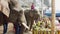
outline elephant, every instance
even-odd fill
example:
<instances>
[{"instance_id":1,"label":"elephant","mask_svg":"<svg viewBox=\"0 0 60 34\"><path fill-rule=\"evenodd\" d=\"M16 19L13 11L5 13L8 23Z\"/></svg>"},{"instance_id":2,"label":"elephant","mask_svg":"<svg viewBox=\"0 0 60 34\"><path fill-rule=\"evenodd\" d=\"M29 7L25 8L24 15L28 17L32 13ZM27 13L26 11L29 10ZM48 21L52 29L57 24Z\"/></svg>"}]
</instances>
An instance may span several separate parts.
<instances>
[{"instance_id":1,"label":"elephant","mask_svg":"<svg viewBox=\"0 0 60 34\"><path fill-rule=\"evenodd\" d=\"M0 12L0 16L1 14L0 19L1 17L0 21L0 25L3 25L4 27L3 34L6 34L8 25L8 23L11 23L9 22L13 23L14 27L16 31L15 30L15 34L23 34L23 31L25 27L21 24L24 22L25 23L24 21L26 20L21 17L24 17L23 11L21 9L20 11L20 6L18 0L12 0L14 1L10 0L0 0L0 3L2 6L1 10L2 9ZM4 12L8 11L7 12L7 13ZM3 4L4 3L6 4ZM23 19L23 20L22 21L22 19Z\"/></svg>"},{"instance_id":2,"label":"elephant","mask_svg":"<svg viewBox=\"0 0 60 34\"><path fill-rule=\"evenodd\" d=\"M39 17L38 11L35 9L33 10L25 10L24 13L27 23L27 26L30 26L30 30L29 28L30 32L32 28L33 23L34 25L34 20L37 21Z\"/></svg>"}]
</instances>

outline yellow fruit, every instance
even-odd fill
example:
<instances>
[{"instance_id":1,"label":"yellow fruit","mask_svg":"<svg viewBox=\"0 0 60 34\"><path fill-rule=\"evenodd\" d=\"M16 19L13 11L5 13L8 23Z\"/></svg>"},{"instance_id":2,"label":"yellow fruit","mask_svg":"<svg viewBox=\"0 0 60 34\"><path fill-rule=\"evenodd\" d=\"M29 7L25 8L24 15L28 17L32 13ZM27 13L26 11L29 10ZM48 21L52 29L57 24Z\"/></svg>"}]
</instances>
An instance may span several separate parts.
<instances>
[{"instance_id":1,"label":"yellow fruit","mask_svg":"<svg viewBox=\"0 0 60 34\"><path fill-rule=\"evenodd\" d=\"M39 20L37 25L40 26L40 22L41 23Z\"/></svg>"}]
</instances>

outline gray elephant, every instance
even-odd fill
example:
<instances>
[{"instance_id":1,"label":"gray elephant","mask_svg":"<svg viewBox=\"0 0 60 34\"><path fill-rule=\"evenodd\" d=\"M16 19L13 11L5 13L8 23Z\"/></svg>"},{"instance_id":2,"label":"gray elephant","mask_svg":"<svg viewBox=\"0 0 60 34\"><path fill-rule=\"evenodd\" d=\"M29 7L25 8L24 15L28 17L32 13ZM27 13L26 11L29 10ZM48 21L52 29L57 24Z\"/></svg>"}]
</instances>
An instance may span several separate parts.
<instances>
[{"instance_id":1,"label":"gray elephant","mask_svg":"<svg viewBox=\"0 0 60 34\"><path fill-rule=\"evenodd\" d=\"M24 31L24 29L25 28L24 25L22 23L25 23L26 20L24 18L25 18L23 10L20 9L20 5L19 2L17 0L15 1L15 0L13 1L13 0L10 0L10 2L9 1L10 15L9 15L9 20L14 23L14 28L18 30L16 30L16 34L23 34ZM16 1L17 1L17 2ZM23 18L22 18L23 17Z\"/></svg>"},{"instance_id":2,"label":"gray elephant","mask_svg":"<svg viewBox=\"0 0 60 34\"><path fill-rule=\"evenodd\" d=\"M0 25L3 25L4 30L3 28L3 34L5 34L7 31L7 25L9 20L8 16L9 18L9 11L10 11L8 6L8 2L5 0L0 0Z\"/></svg>"},{"instance_id":3,"label":"gray elephant","mask_svg":"<svg viewBox=\"0 0 60 34\"><path fill-rule=\"evenodd\" d=\"M33 23L34 23L34 19L35 21L38 20L39 16L38 11L36 10L25 10L24 12L27 23L27 26L30 26L30 31L31 31Z\"/></svg>"},{"instance_id":4,"label":"gray elephant","mask_svg":"<svg viewBox=\"0 0 60 34\"><path fill-rule=\"evenodd\" d=\"M4 25L4 31L3 31L3 34L6 34L7 31L7 27L8 25L7 25L9 22L12 22L14 24L14 27L15 27L16 31L15 34L23 34L24 26L22 24L26 20L21 17L24 17L23 11L20 10L20 5L19 3L18 0L0 0L1 5L2 5L3 9L2 11L0 11L0 14L1 16L0 17L2 18L0 19L0 23L2 25L3 24ZM5 3L4 5L3 3ZM7 12L6 11L7 11ZM5 12L6 12L6 13ZM23 15L23 16L22 15ZM22 20L23 19L23 20ZM4 24L3 23L4 23Z\"/></svg>"}]
</instances>

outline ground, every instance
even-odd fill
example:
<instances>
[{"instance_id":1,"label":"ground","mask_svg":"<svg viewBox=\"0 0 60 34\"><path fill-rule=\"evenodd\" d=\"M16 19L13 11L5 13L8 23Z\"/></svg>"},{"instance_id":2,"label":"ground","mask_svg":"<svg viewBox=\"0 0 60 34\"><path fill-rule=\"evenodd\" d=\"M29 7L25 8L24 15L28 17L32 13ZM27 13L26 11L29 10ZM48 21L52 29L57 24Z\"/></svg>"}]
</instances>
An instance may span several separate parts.
<instances>
[{"instance_id":1,"label":"ground","mask_svg":"<svg viewBox=\"0 0 60 34\"><path fill-rule=\"evenodd\" d=\"M8 24L8 29L7 34L14 34L13 28L13 24L11 23ZM4 33L3 32L3 26L0 26L0 34ZM23 34L31 34L33 33L29 31L29 32L26 33L26 32Z\"/></svg>"}]
</instances>

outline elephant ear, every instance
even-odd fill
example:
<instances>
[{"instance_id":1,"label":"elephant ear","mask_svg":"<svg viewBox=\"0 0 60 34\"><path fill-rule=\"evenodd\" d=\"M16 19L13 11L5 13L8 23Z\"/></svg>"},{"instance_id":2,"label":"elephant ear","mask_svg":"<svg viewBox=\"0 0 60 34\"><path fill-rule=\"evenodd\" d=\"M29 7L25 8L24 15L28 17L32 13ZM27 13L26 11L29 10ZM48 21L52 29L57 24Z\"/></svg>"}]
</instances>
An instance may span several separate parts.
<instances>
[{"instance_id":1,"label":"elephant ear","mask_svg":"<svg viewBox=\"0 0 60 34\"><path fill-rule=\"evenodd\" d=\"M11 0L10 0L9 4L9 8L11 9L17 4Z\"/></svg>"},{"instance_id":2,"label":"elephant ear","mask_svg":"<svg viewBox=\"0 0 60 34\"><path fill-rule=\"evenodd\" d=\"M3 11L3 7L1 3L0 4L0 11Z\"/></svg>"}]
</instances>

